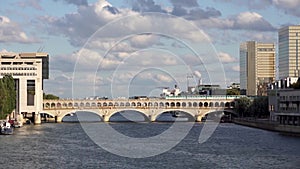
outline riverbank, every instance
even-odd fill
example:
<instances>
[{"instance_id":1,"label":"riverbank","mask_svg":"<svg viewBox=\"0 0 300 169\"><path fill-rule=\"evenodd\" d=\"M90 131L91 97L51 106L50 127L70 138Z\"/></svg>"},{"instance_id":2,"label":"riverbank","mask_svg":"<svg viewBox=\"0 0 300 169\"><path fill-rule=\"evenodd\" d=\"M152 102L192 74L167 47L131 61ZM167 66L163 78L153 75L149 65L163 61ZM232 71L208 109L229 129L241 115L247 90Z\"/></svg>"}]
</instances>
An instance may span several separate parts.
<instances>
[{"instance_id":1,"label":"riverbank","mask_svg":"<svg viewBox=\"0 0 300 169\"><path fill-rule=\"evenodd\" d=\"M286 125L282 125L277 122L270 121L266 119L261 119L243 118L235 118L237 119L233 119L233 121L235 124L247 126L266 130L278 132L282 134L286 134L291 135L300 136L300 126Z\"/></svg>"}]
</instances>

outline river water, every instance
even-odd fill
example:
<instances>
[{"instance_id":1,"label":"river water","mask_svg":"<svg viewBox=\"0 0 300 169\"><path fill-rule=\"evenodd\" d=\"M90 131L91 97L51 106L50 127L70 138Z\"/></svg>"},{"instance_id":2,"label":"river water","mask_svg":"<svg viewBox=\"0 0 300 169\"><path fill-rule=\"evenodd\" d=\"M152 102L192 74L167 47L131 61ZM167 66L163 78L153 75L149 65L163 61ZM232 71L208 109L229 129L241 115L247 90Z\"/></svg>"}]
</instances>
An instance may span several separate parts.
<instances>
[{"instance_id":1,"label":"river water","mask_svg":"<svg viewBox=\"0 0 300 169\"><path fill-rule=\"evenodd\" d=\"M80 123L44 123L41 125L26 125L20 129L16 129L14 135L4 136L0 136L0 168L59 168L126 168L130 169L135 168L151 168L155 169L164 168L249 168L300 168L300 138L281 135L275 132L272 132L226 123L219 124L212 136L203 144L198 143L199 134L204 124L202 123L196 123L185 138L176 146L167 152L155 156L144 158L131 158L119 156L106 151L93 142L91 138L85 133ZM120 132L132 137L145 137L155 135L161 133L172 125L172 123L161 122L153 123L129 123L111 122L109 125ZM102 122L92 123L101 125ZM181 125L188 125L184 121Z\"/></svg>"}]
</instances>

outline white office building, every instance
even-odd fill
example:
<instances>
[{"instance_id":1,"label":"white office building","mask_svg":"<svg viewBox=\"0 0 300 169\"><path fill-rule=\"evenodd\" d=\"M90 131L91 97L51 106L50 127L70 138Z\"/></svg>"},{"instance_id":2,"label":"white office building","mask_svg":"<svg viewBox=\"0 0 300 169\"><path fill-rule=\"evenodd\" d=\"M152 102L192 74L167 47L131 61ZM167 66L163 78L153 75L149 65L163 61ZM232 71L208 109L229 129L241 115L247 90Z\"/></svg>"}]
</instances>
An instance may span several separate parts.
<instances>
[{"instance_id":1,"label":"white office building","mask_svg":"<svg viewBox=\"0 0 300 169\"><path fill-rule=\"evenodd\" d=\"M33 115L35 123L40 123L40 118L39 114L43 108L43 80L48 79L49 75L49 55L46 53L10 53L6 52L4 53L0 53L0 78L6 75L11 75L15 79L17 95L16 98L16 116L18 115L29 116Z\"/></svg>"}]
</instances>

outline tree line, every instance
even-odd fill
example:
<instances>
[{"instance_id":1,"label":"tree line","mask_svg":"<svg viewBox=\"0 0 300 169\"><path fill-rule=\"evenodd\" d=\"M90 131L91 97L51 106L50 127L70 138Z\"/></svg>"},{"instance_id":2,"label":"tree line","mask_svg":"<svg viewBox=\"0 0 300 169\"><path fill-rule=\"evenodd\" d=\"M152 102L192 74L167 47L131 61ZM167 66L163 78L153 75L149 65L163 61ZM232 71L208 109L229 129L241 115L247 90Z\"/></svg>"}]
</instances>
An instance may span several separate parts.
<instances>
[{"instance_id":1,"label":"tree line","mask_svg":"<svg viewBox=\"0 0 300 169\"><path fill-rule=\"evenodd\" d=\"M15 82L12 76L10 75L6 75L1 79L0 80L0 119L4 119L9 114L16 108L16 95Z\"/></svg>"},{"instance_id":2,"label":"tree line","mask_svg":"<svg viewBox=\"0 0 300 169\"><path fill-rule=\"evenodd\" d=\"M236 110L240 118L241 117L250 117L261 118L265 118L269 117L268 101L268 97L266 96L259 96L261 97L257 97L252 100L247 97L243 97L237 100L237 103Z\"/></svg>"}]
</instances>

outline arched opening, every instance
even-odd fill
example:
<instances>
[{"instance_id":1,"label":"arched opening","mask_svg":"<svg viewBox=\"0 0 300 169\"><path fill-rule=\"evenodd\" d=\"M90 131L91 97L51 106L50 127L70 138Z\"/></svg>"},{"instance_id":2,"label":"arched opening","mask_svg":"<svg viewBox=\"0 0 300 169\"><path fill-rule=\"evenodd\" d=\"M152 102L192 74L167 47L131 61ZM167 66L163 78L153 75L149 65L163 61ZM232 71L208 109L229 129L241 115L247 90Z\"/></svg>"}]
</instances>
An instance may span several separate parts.
<instances>
[{"instance_id":1,"label":"arched opening","mask_svg":"<svg viewBox=\"0 0 300 169\"><path fill-rule=\"evenodd\" d=\"M213 102L210 102L209 105L209 107L213 107L214 106Z\"/></svg>"},{"instance_id":2,"label":"arched opening","mask_svg":"<svg viewBox=\"0 0 300 169\"><path fill-rule=\"evenodd\" d=\"M46 112L42 112L40 113L41 121L44 122L55 122L55 120L54 116Z\"/></svg>"},{"instance_id":3,"label":"arched opening","mask_svg":"<svg viewBox=\"0 0 300 169\"><path fill-rule=\"evenodd\" d=\"M51 103L51 108L55 108L55 103Z\"/></svg>"},{"instance_id":4,"label":"arched opening","mask_svg":"<svg viewBox=\"0 0 300 169\"><path fill-rule=\"evenodd\" d=\"M230 103L228 102L226 102L225 105L226 108L229 108L230 107Z\"/></svg>"},{"instance_id":5,"label":"arched opening","mask_svg":"<svg viewBox=\"0 0 300 169\"><path fill-rule=\"evenodd\" d=\"M143 104L144 107L147 107L147 103L145 101Z\"/></svg>"},{"instance_id":6,"label":"arched opening","mask_svg":"<svg viewBox=\"0 0 300 169\"><path fill-rule=\"evenodd\" d=\"M186 105L186 102L183 102L182 105L182 107L186 107L187 103Z\"/></svg>"},{"instance_id":7,"label":"arched opening","mask_svg":"<svg viewBox=\"0 0 300 169\"><path fill-rule=\"evenodd\" d=\"M46 103L45 106L46 108L50 108L50 103Z\"/></svg>"},{"instance_id":8,"label":"arched opening","mask_svg":"<svg viewBox=\"0 0 300 169\"><path fill-rule=\"evenodd\" d=\"M96 107L96 103L94 101L92 104L91 102L91 107L95 108Z\"/></svg>"},{"instance_id":9,"label":"arched opening","mask_svg":"<svg viewBox=\"0 0 300 169\"><path fill-rule=\"evenodd\" d=\"M179 122L177 121L182 122L186 122L195 121L194 115L191 114L187 112L181 111L165 111L167 112L163 112L157 116L155 121L160 122L176 122L174 121Z\"/></svg>"},{"instance_id":10,"label":"arched opening","mask_svg":"<svg viewBox=\"0 0 300 169\"><path fill-rule=\"evenodd\" d=\"M78 108L78 103L74 103L74 107Z\"/></svg>"},{"instance_id":11,"label":"arched opening","mask_svg":"<svg viewBox=\"0 0 300 169\"><path fill-rule=\"evenodd\" d=\"M176 105L176 107L180 107L181 103L180 105L180 102L177 102Z\"/></svg>"},{"instance_id":12,"label":"arched opening","mask_svg":"<svg viewBox=\"0 0 300 169\"><path fill-rule=\"evenodd\" d=\"M215 107L219 107L219 102L215 102Z\"/></svg>"},{"instance_id":13,"label":"arched opening","mask_svg":"<svg viewBox=\"0 0 300 169\"><path fill-rule=\"evenodd\" d=\"M205 102L204 105L204 107L208 107L208 102Z\"/></svg>"},{"instance_id":14,"label":"arched opening","mask_svg":"<svg viewBox=\"0 0 300 169\"><path fill-rule=\"evenodd\" d=\"M96 122L103 121L102 117L98 114L96 112L88 111L82 110L84 111L77 111L74 113L75 112L70 112L65 115L62 119L62 122ZM96 103L95 104L96 106Z\"/></svg>"},{"instance_id":15,"label":"arched opening","mask_svg":"<svg viewBox=\"0 0 300 169\"><path fill-rule=\"evenodd\" d=\"M137 104L137 107L141 107L141 103L139 101Z\"/></svg>"},{"instance_id":16,"label":"arched opening","mask_svg":"<svg viewBox=\"0 0 300 169\"><path fill-rule=\"evenodd\" d=\"M111 102L109 102L108 106L112 107L113 105L113 103Z\"/></svg>"},{"instance_id":17,"label":"arched opening","mask_svg":"<svg viewBox=\"0 0 300 169\"><path fill-rule=\"evenodd\" d=\"M198 107L198 103L196 102L194 102L193 105L193 107Z\"/></svg>"},{"instance_id":18,"label":"arched opening","mask_svg":"<svg viewBox=\"0 0 300 169\"><path fill-rule=\"evenodd\" d=\"M175 103L173 102L171 102L171 107L175 107Z\"/></svg>"},{"instance_id":19,"label":"arched opening","mask_svg":"<svg viewBox=\"0 0 300 169\"><path fill-rule=\"evenodd\" d=\"M125 105L124 101L123 103L122 101L120 104L121 107L124 107Z\"/></svg>"},{"instance_id":20,"label":"arched opening","mask_svg":"<svg viewBox=\"0 0 300 169\"><path fill-rule=\"evenodd\" d=\"M126 102L125 106L128 107L130 107L130 103L128 102Z\"/></svg>"},{"instance_id":21,"label":"arched opening","mask_svg":"<svg viewBox=\"0 0 300 169\"><path fill-rule=\"evenodd\" d=\"M153 103L149 102L148 105L149 107L153 107Z\"/></svg>"},{"instance_id":22,"label":"arched opening","mask_svg":"<svg viewBox=\"0 0 300 169\"><path fill-rule=\"evenodd\" d=\"M154 107L158 107L158 103L156 101L154 104Z\"/></svg>"},{"instance_id":23,"label":"arched opening","mask_svg":"<svg viewBox=\"0 0 300 169\"><path fill-rule=\"evenodd\" d=\"M188 102L188 107L192 107L192 103L190 102Z\"/></svg>"},{"instance_id":24,"label":"arched opening","mask_svg":"<svg viewBox=\"0 0 300 169\"><path fill-rule=\"evenodd\" d=\"M81 102L80 105L80 107L84 107L84 103Z\"/></svg>"},{"instance_id":25,"label":"arched opening","mask_svg":"<svg viewBox=\"0 0 300 169\"><path fill-rule=\"evenodd\" d=\"M132 107L136 107L136 103L134 102L132 102L131 105Z\"/></svg>"},{"instance_id":26,"label":"arched opening","mask_svg":"<svg viewBox=\"0 0 300 169\"><path fill-rule=\"evenodd\" d=\"M165 104L166 107L169 107L170 105L167 101Z\"/></svg>"},{"instance_id":27,"label":"arched opening","mask_svg":"<svg viewBox=\"0 0 300 169\"><path fill-rule=\"evenodd\" d=\"M99 101L97 104L97 107L101 107L101 103Z\"/></svg>"},{"instance_id":28,"label":"arched opening","mask_svg":"<svg viewBox=\"0 0 300 169\"><path fill-rule=\"evenodd\" d=\"M199 102L199 107L203 107L203 103L201 102Z\"/></svg>"},{"instance_id":29,"label":"arched opening","mask_svg":"<svg viewBox=\"0 0 300 169\"><path fill-rule=\"evenodd\" d=\"M160 102L159 106L162 107L164 107L164 103L162 102Z\"/></svg>"},{"instance_id":30,"label":"arched opening","mask_svg":"<svg viewBox=\"0 0 300 169\"><path fill-rule=\"evenodd\" d=\"M103 104L103 107L107 107L108 105L105 101Z\"/></svg>"},{"instance_id":31,"label":"arched opening","mask_svg":"<svg viewBox=\"0 0 300 169\"><path fill-rule=\"evenodd\" d=\"M68 106L68 104L67 103L63 103L62 106L63 108L67 108Z\"/></svg>"},{"instance_id":32,"label":"arched opening","mask_svg":"<svg viewBox=\"0 0 300 169\"><path fill-rule=\"evenodd\" d=\"M85 105L85 107L89 107L88 108L90 107L90 103L88 101Z\"/></svg>"},{"instance_id":33,"label":"arched opening","mask_svg":"<svg viewBox=\"0 0 300 169\"><path fill-rule=\"evenodd\" d=\"M115 107L118 107L119 105L118 101L117 103L116 101L114 104Z\"/></svg>"},{"instance_id":34,"label":"arched opening","mask_svg":"<svg viewBox=\"0 0 300 169\"><path fill-rule=\"evenodd\" d=\"M233 108L235 108L235 102L234 101L230 103L230 106Z\"/></svg>"},{"instance_id":35,"label":"arched opening","mask_svg":"<svg viewBox=\"0 0 300 169\"><path fill-rule=\"evenodd\" d=\"M220 105L220 107L224 107L225 106L224 102L221 102Z\"/></svg>"},{"instance_id":36,"label":"arched opening","mask_svg":"<svg viewBox=\"0 0 300 169\"><path fill-rule=\"evenodd\" d=\"M111 122L142 122L149 121L148 117L143 113L138 111L132 110L125 110L123 111L119 111L112 114L109 120Z\"/></svg>"},{"instance_id":37,"label":"arched opening","mask_svg":"<svg viewBox=\"0 0 300 169\"><path fill-rule=\"evenodd\" d=\"M62 107L61 103L57 103L57 108L61 108Z\"/></svg>"}]
</instances>

